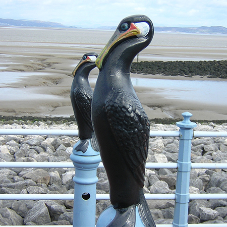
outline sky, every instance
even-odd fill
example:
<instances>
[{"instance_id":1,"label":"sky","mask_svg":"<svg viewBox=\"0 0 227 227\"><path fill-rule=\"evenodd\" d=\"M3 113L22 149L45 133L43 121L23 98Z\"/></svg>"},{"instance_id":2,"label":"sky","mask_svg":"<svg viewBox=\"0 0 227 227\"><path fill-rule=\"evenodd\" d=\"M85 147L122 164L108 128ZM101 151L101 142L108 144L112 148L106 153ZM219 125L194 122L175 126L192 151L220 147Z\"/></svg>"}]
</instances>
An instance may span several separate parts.
<instances>
[{"instance_id":1,"label":"sky","mask_svg":"<svg viewBox=\"0 0 227 227\"><path fill-rule=\"evenodd\" d=\"M217 26L222 26L227 27L227 0L79 0L81 1L75 0L0 0L0 18L7 19L14 19L37 20L55 22L68 26L72 26L84 28L96 28L102 26L117 26L124 17L136 14L143 14L148 16L153 22L154 26L181 27Z\"/></svg>"}]
</instances>

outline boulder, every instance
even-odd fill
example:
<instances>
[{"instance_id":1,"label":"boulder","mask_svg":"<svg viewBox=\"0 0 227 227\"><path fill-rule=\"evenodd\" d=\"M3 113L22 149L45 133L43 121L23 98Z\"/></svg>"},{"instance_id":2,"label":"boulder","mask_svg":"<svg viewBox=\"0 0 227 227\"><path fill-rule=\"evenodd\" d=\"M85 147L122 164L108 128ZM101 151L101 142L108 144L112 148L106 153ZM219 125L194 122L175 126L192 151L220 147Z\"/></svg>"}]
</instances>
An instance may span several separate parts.
<instances>
[{"instance_id":1,"label":"boulder","mask_svg":"<svg viewBox=\"0 0 227 227\"><path fill-rule=\"evenodd\" d=\"M34 223L36 224L34 225L43 225L47 223L51 222L51 220L48 209L44 202L43 201L39 201L37 202L36 202L32 209L29 210L26 215L24 219L24 222L26 225L31 222Z\"/></svg>"},{"instance_id":2,"label":"boulder","mask_svg":"<svg viewBox=\"0 0 227 227\"><path fill-rule=\"evenodd\" d=\"M23 175L24 178L27 179L32 179L34 182L39 183L46 183L44 184L48 185L50 181L50 177L49 173L45 170L41 169L35 169L37 170L33 170Z\"/></svg>"},{"instance_id":3,"label":"boulder","mask_svg":"<svg viewBox=\"0 0 227 227\"><path fill-rule=\"evenodd\" d=\"M12 226L17 225L21 225L23 224L23 220L21 216L16 213L15 211L5 207L6 208L0 208L0 225L10 225Z\"/></svg>"}]
</instances>

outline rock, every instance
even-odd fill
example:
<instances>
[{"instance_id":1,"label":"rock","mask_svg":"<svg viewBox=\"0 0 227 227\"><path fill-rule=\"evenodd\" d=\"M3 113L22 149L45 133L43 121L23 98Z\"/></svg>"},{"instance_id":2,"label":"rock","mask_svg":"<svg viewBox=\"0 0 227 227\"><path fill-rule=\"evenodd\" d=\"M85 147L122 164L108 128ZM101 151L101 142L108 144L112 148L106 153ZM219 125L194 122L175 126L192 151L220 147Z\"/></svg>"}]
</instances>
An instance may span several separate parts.
<instances>
[{"instance_id":1,"label":"rock","mask_svg":"<svg viewBox=\"0 0 227 227\"><path fill-rule=\"evenodd\" d=\"M198 188L191 186L189 188L189 193L192 194L199 194L200 192L200 190Z\"/></svg>"},{"instance_id":2,"label":"rock","mask_svg":"<svg viewBox=\"0 0 227 227\"><path fill-rule=\"evenodd\" d=\"M37 170L33 170L23 175L24 178L27 179L31 179L37 183L46 183L44 184L48 185L50 181L50 176L48 172L42 169L35 169Z\"/></svg>"},{"instance_id":3,"label":"rock","mask_svg":"<svg viewBox=\"0 0 227 227\"><path fill-rule=\"evenodd\" d=\"M200 219L192 214L189 214L188 217L188 224L199 224L200 223Z\"/></svg>"},{"instance_id":4,"label":"rock","mask_svg":"<svg viewBox=\"0 0 227 227\"><path fill-rule=\"evenodd\" d=\"M58 202L50 201L46 201L45 203L47 207L52 221L57 221L60 215L66 212L66 207L57 203Z\"/></svg>"},{"instance_id":5,"label":"rock","mask_svg":"<svg viewBox=\"0 0 227 227\"><path fill-rule=\"evenodd\" d=\"M152 150L153 151L157 153L162 153L164 149L164 145L162 139L158 138L158 139L154 141L149 143L150 146Z\"/></svg>"},{"instance_id":6,"label":"rock","mask_svg":"<svg viewBox=\"0 0 227 227\"><path fill-rule=\"evenodd\" d=\"M17 176L17 173L9 169L0 169L0 179L4 177L5 177L12 180L13 178L13 177Z\"/></svg>"},{"instance_id":7,"label":"rock","mask_svg":"<svg viewBox=\"0 0 227 227\"><path fill-rule=\"evenodd\" d=\"M0 190L0 194L20 194L21 190L19 189L10 188L4 187L1 186Z\"/></svg>"},{"instance_id":8,"label":"rock","mask_svg":"<svg viewBox=\"0 0 227 227\"><path fill-rule=\"evenodd\" d=\"M31 208L32 210L32 208L36 202L32 200L18 200L20 201L15 201L13 202L11 207L12 207L11 209L13 210L19 215L23 218L27 215L27 213Z\"/></svg>"},{"instance_id":9,"label":"rock","mask_svg":"<svg viewBox=\"0 0 227 227\"><path fill-rule=\"evenodd\" d=\"M169 153L178 153L178 145L177 145L173 143L171 144L167 144L165 148L165 151Z\"/></svg>"},{"instance_id":10,"label":"rock","mask_svg":"<svg viewBox=\"0 0 227 227\"><path fill-rule=\"evenodd\" d=\"M37 146L41 144L44 140L45 139L41 136L37 135L37 136L34 137L34 136L30 138L27 138L29 139L24 141L24 142L31 146Z\"/></svg>"},{"instance_id":11,"label":"rock","mask_svg":"<svg viewBox=\"0 0 227 227\"><path fill-rule=\"evenodd\" d=\"M153 185L152 184L149 188L151 194L164 194L168 193L167 194L171 192L171 190L169 188L168 184L164 181L159 181L155 182Z\"/></svg>"},{"instance_id":12,"label":"rock","mask_svg":"<svg viewBox=\"0 0 227 227\"><path fill-rule=\"evenodd\" d=\"M155 220L160 219L164 219L164 217L162 211L159 209L152 209L151 211L153 219Z\"/></svg>"},{"instance_id":13,"label":"rock","mask_svg":"<svg viewBox=\"0 0 227 227\"><path fill-rule=\"evenodd\" d=\"M104 190L104 191L109 193L109 181L101 178L102 179L99 179L96 185L97 190Z\"/></svg>"},{"instance_id":14,"label":"rock","mask_svg":"<svg viewBox=\"0 0 227 227\"><path fill-rule=\"evenodd\" d=\"M2 188L4 187L6 188L10 188L15 190L19 190L19 191L29 186L36 186L36 184L33 180L27 179L27 180L15 182L16 183L5 183L1 184Z\"/></svg>"},{"instance_id":15,"label":"rock","mask_svg":"<svg viewBox=\"0 0 227 227\"><path fill-rule=\"evenodd\" d=\"M50 155L48 153L44 152L40 152L39 154L34 157L35 158L37 162L48 162L49 158Z\"/></svg>"},{"instance_id":16,"label":"rock","mask_svg":"<svg viewBox=\"0 0 227 227\"><path fill-rule=\"evenodd\" d=\"M73 212L66 212L60 215L58 220L60 221L63 220L70 222L71 226L73 223Z\"/></svg>"},{"instance_id":17,"label":"rock","mask_svg":"<svg viewBox=\"0 0 227 227\"><path fill-rule=\"evenodd\" d=\"M65 220L60 220L58 221L54 221L46 224L46 225L50 225L50 226L54 225L58 225L62 226L66 225L70 225L70 222Z\"/></svg>"},{"instance_id":18,"label":"rock","mask_svg":"<svg viewBox=\"0 0 227 227\"><path fill-rule=\"evenodd\" d=\"M212 174L210 181L207 186L207 188L214 187L220 187L220 186L223 182L224 181L227 179L227 174L223 172L219 173L216 173Z\"/></svg>"},{"instance_id":19,"label":"rock","mask_svg":"<svg viewBox=\"0 0 227 227\"><path fill-rule=\"evenodd\" d=\"M178 159L178 154L176 153L166 153L166 156L169 162L175 162L176 163Z\"/></svg>"},{"instance_id":20,"label":"rock","mask_svg":"<svg viewBox=\"0 0 227 227\"><path fill-rule=\"evenodd\" d=\"M227 144L220 144L220 148L219 148L221 152L226 152L227 150Z\"/></svg>"},{"instance_id":21,"label":"rock","mask_svg":"<svg viewBox=\"0 0 227 227\"><path fill-rule=\"evenodd\" d=\"M159 180L161 181L165 181L168 185L170 189L174 190L176 187L176 175L172 174L168 175L159 175Z\"/></svg>"},{"instance_id":22,"label":"rock","mask_svg":"<svg viewBox=\"0 0 227 227\"><path fill-rule=\"evenodd\" d=\"M199 190L203 190L204 185L203 187L203 181L201 179L197 178L196 179L192 179L190 182L190 186L192 186L198 188Z\"/></svg>"},{"instance_id":23,"label":"rock","mask_svg":"<svg viewBox=\"0 0 227 227\"><path fill-rule=\"evenodd\" d=\"M56 150L54 154L57 155L61 155L65 153L67 152L65 152L66 148L63 144L60 144L58 148Z\"/></svg>"},{"instance_id":24,"label":"rock","mask_svg":"<svg viewBox=\"0 0 227 227\"><path fill-rule=\"evenodd\" d=\"M208 202L204 200L193 200L193 201L189 203L189 213L192 214L197 217L200 218L200 215L202 210L200 208L208 207Z\"/></svg>"},{"instance_id":25,"label":"rock","mask_svg":"<svg viewBox=\"0 0 227 227\"><path fill-rule=\"evenodd\" d=\"M59 184L61 182L61 178L59 172L57 171L52 171L54 172L49 172L50 178L50 183L49 181L50 184L57 183Z\"/></svg>"},{"instance_id":26,"label":"rock","mask_svg":"<svg viewBox=\"0 0 227 227\"><path fill-rule=\"evenodd\" d=\"M69 171L63 174L62 175L62 184L64 185L72 181L73 181L73 176L75 175L75 171Z\"/></svg>"},{"instance_id":27,"label":"rock","mask_svg":"<svg viewBox=\"0 0 227 227\"><path fill-rule=\"evenodd\" d=\"M51 144L54 148L56 150L61 144L62 146L62 141L58 138L54 138L54 139L51 143Z\"/></svg>"},{"instance_id":28,"label":"rock","mask_svg":"<svg viewBox=\"0 0 227 227\"><path fill-rule=\"evenodd\" d=\"M218 215L219 214L218 211L214 210L210 209L212 208L201 207L199 208L200 216L200 220L203 221L207 221L212 219L212 220L216 218Z\"/></svg>"},{"instance_id":29,"label":"rock","mask_svg":"<svg viewBox=\"0 0 227 227\"><path fill-rule=\"evenodd\" d=\"M217 211L219 216L222 216L220 217L225 218L227 215L227 207L219 207L215 208L215 211Z\"/></svg>"},{"instance_id":30,"label":"rock","mask_svg":"<svg viewBox=\"0 0 227 227\"><path fill-rule=\"evenodd\" d=\"M159 168L158 175L170 175L173 173L168 169L164 168L161 168L160 170Z\"/></svg>"},{"instance_id":31,"label":"rock","mask_svg":"<svg viewBox=\"0 0 227 227\"><path fill-rule=\"evenodd\" d=\"M32 146L31 148L33 149L39 154L45 151L44 150L41 146Z\"/></svg>"},{"instance_id":32,"label":"rock","mask_svg":"<svg viewBox=\"0 0 227 227\"><path fill-rule=\"evenodd\" d=\"M27 144L22 144L20 148L14 155L14 156L16 160L20 158L27 157L28 157L30 146Z\"/></svg>"},{"instance_id":33,"label":"rock","mask_svg":"<svg viewBox=\"0 0 227 227\"><path fill-rule=\"evenodd\" d=\"M8 208L0 208L0 225L13 225L11 226L17 225L21 225L23 224L23 220L21 216L19 215L14 211Z\"/></svg>"},{"instance_id":34,"label":"rock","mask_svg":"<svg viewBox=\"0 0 227 227\"><path fill-rule=\"evenodd\" d=\"M43 201L40 201L36 202L32 209L30 209L24 219L24 222L26 225L31 222L35 223L37 225L45 225L43 224L51 222L51 220L48 209L44 202Z\"/></svg>"},{"instance_id":35,"label":"rock","mask_svg":"<svg viewBox=\"0 0 227 227\"><path fill-rule=\"evenodd\" d=\"M41 143L40 146L48 153L53 153L55 149L53 145L52 146L52 142L56 139L52 138L48 137L50 138L48 138Z\"/></svg>"},{"instance_id":36,"label":"rock","mask_svg":"<svg viewBox=\"0 0 227 227\"><path fill-rule=\"evenodd\" d=\"M27 189L27 193L30 194L48 194L49 192L50 191L46 188L41 187L37 186L29 186Z\"/></svg>"},{"instance_id":37,"label":"rock","mask_svg":"<svg viewBox=\"0 0 227 227\"><path fill-rule=\"evenodd\" d=\"M156 154L154 155L156 162L161 163L167 163L168 162L167 157L163 154Z\"/></svg>"},{"instance_id":38,"label":"rock","mask_svg":"<svg viewBox=\"0 0 227 227\"><path fill-rule=\"evenodd\" d=\"M164 218L167 219L173 219L174 215L174 208L170 207L170 208L163 209L162 212Z\"/></svg>"}]
</instances>

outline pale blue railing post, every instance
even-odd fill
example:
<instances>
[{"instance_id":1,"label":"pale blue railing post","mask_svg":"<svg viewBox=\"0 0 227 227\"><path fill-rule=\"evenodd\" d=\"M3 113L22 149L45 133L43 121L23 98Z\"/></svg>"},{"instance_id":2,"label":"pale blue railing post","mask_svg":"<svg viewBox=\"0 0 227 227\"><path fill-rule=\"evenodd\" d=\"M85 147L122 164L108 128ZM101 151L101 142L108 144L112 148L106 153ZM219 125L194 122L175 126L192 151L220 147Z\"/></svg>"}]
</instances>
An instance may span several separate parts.
<instances>
[{"instance_id":1,"label":"pale blue railing post","mask_svg":"<svg viewBox=\"0 0 227 227\"><path fill-rule=\"evenodd\" d=\"M80 227L85 226L91 227L95 226L96 202L96 184L98 180L97 175L97 168L101 160L99 153L93 150L89 141L89 145L87 150L84 154L82 151L76 151L75 148L82 141L80 141L74 145L73 152L70 157L75 167L75 175L73 178L75 184L74 187L74 196L73 219L73 227Z\"/></svg>"},{"instance_id":2,"label":"pale blue railing post","mask_svg":"<svg viewBox=\"0 0 227 227\"><path fill-rule=\"evenodd\" d=\"M191 141L193 137L193 128L196 127L196 123L191 122L189 118L193 115L192 114L188 112L186 112L181 115L185 118L182 122L177 122L177 126L181 129L179 130L180 134L179 149L178 160L178 169L176 187L176 193L175 191L176 198L174 214L173 222L173 226L176 227L187 227L188 225L188 214L189 192L190 175L191 165Z\"/></svg>"}]
</instances>

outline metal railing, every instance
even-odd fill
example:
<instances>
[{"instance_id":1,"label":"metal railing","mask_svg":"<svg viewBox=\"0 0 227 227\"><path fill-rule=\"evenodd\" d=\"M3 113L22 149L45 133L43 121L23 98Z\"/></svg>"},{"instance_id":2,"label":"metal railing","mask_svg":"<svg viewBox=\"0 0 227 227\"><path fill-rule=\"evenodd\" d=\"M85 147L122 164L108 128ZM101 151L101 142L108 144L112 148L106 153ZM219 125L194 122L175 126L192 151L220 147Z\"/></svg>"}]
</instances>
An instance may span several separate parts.
<instances>
[{"instance_id":1,"label":"metal railing","mask_svg":"<svg viewBox=\"0 0 227 227\"><path fill-rule=\"evenodd\" d=\"M192 168L197 169L227 169L227 163L191 163L191 141L193 137L227 137L227 132L215 132L193 131L193 129L197 125L190 121L191 114L187 112L182 114L185 119L181 122L177 122L177 126L181 129L178 131L154 131L150 132L150 137L179 137L179 150L177 163L146 163L146 168L178 168L177 175L176 190L175 194L145 194L145 199L153 199L157 200L162 199L171 199L175 200L175 206L173 224L158 224L157 227L181 227L185 226L196 227L210 226L210 224L188 224L187 220L188 216L188 206L189 200L198 199L227 199L227 194L189 194L189 187L190 171ZM9 194L11 195L2 194L0 196L0 200L54 200L75 200L75 194L56 194L58 195L50 194ZM68 162L24 162L0 162L0 168L74 168L75 164ZM74 130L44 130L22 129L0 129L0 135L59 135L78 136L78 131ZM96 194L96 200L109 200L109 194ZM219 227L227 227L227 224L212 224L212 226ZM104 164L100 163L97 167L102 168Z\"/></svg>"}]
</instances>

